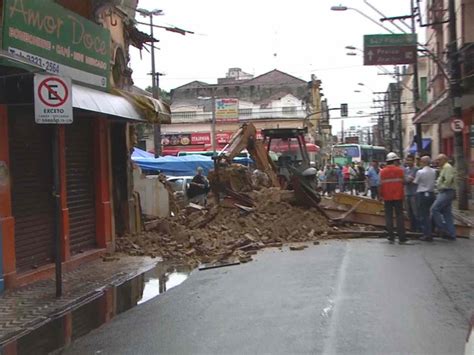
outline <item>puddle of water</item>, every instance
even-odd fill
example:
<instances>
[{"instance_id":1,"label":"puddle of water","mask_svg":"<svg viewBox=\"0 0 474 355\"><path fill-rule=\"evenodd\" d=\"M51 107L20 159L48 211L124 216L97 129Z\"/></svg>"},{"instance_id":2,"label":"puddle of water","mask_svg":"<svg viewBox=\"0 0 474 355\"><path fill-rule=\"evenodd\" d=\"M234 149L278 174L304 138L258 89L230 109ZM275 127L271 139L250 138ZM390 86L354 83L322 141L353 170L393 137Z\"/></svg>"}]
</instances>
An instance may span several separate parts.
<instances>
[{"instance_id":1,"label":"puddle of water","mask_svg":"<svg viewBox=\"0 0 474 355\"><path fill-rule=\"evenodd\" d=\"M80 337L108 322L117 315L148 301L185 281L191 272L189 266L172 266L161 264L156 267L121 284L107 289L98 297L87 303L51 321L14 341L0 347L0 354L4 355L41 354L48 354L64 348Z\"/></svg>"}]
</instances>

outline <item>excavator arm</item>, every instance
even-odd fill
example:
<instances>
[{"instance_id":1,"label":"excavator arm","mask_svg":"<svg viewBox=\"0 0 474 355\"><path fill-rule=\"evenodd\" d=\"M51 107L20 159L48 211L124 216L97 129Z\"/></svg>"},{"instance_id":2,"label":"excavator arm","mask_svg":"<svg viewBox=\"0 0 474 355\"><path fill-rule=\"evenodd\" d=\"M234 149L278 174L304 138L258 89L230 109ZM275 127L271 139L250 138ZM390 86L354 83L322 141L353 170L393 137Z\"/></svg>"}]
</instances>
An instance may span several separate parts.
<instances>
[{"instance_id":1,"label":"excavator arm","mask_svg":"<svg viewBox=\"0 0 474 355\"><path fill-rule=\"evenodd\" d=\"M277 168L271 159L262 142L258 141L256 138L256 129L254 125L250 123L251 124L245 124L236 131L225 149L226 153L221 154L218 159L224 158L229 164L241 152L246 148L255 163L257 168L258 169L267 174L274 187L280 187L276 172Z\"/></svg>"}]
</instances>

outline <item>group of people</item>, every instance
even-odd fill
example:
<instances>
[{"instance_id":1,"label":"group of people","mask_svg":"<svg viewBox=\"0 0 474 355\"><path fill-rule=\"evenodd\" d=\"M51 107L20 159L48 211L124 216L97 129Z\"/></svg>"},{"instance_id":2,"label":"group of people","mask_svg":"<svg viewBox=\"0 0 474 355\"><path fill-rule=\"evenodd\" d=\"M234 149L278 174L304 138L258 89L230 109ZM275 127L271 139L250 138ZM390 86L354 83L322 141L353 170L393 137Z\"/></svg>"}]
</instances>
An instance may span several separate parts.
<instances>
[{"instance_id":1,"label":"group of people","mask_svg":"<svg viewBox=\"0 0 474 355\"><path fill-rule=\"evenodd\" d=\"M378 178L379 170L378 163L374 162L370 168L366 170L362 162L357 164L353 163L348 163L344 166L337 164L327 164L326 167L319 169L317 173L318 185L322 193L331 196L337 189L340 192L349 192L352 194L362 194L366 196L370 193L373 198L377 198L378 194L377 189L379 183Z\"/></svg>"},{"instance_id":2,"label":"group of people","mask_svg":"<svg viewBox=\"0 0 474 355\"><path fill-rule=\"evenodd\" d=\"M338 189L341 192L351 191L351 193L364 191L364 186L365 177L364 175L365 171L362 165L357 166L352 163L343 167L339 164L328 164L323 168L319 169L317 173L318 184L323 194L330 196Z\"/></svg>"},{"instance_id":3,"label":"group of people","mask_svg":"<svg viewBox=\"0 0 474 355\"><path fill-rule=\"evenodd\" d=\"M386 167L380 169L378 190L380 197L384 202L386 225L389 241L394 242L393 218L395 214L398 239L401 245L407 241L405 230L403 208L405 203L410 221L411 230L424 233L421 240L429 242L433 241L433 224L441 237L450 240L456 240L456 234L452 209L452 203L455 197L455 169L448 161L447 155L439 154L434 163L429 156L422 156L417 163L415 157L410 154L405 160L405 166L401 167L401 160L396 153L390 152L386 158ZM436 171L432 166L433 162L440 171Z\"/></svg>"}]
</instances>

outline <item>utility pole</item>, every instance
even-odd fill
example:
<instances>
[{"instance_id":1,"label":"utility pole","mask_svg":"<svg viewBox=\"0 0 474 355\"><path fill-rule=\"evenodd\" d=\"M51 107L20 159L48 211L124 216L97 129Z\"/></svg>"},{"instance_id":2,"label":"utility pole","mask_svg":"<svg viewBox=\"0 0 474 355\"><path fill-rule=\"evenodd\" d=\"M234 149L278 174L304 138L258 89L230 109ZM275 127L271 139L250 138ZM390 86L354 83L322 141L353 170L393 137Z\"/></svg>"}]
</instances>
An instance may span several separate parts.
<instances>
[{"instance_id":1,"label":"utility pole","mask_svg":"<svg viewBox=\"0 0 474 355\"><path fill-rule=\"evenodd\" d=\"M159 95L157 81L157 75L155 65L155 54L154 50L155 50L154 42L153 37L154 39L153 22L153 14L149 12L150 28L150 34L152 39L151 42L151 50L152 72L151 74L152 78L152 94L153 98L158 99ZM158 117L158 122L154 124L154 150L155 158L157 158L161 155L162 151L161 140L161 124Z\"/></svg>"},{"instance_id":2,"label":"utility pole","mask_svg":"<svg viewBox=\"0 0 474 355\"><path fill-rule=\"evenodd\" d=\"M215 93L217 88L213 86L212 91L211 101L212 103L212 119L211 126L212 142L213 156L216 156L217 146L216 124L216 102Z\"/></svg>"},{"instance_id":3,"label":"utility pole","mask_svg":"<svg viewBox=\"0 0 474 355\"><path fill-rule=\"evenodd\" d=\"M416 60L413 65L413 103L415 111L415 116L416 118L419 111L418 103L419 99L419 89L418 66L418 54ZM417 152L419 156L423 148L422 143L422 123L415 123L415 140L417 148ZM415 9L414 0L411 0L411 30L413 34L416 34Z\"/></svg>"},{"instance_id":4,"label":"utility pole","mask_svg":"<svg viewBox=\"0 0 474 355\"><path fill-rule=\"evenodd\" d=\"M459 55L457 43L456 23L455 0L449 0L449 22L448 26L449 30L449 40L448 53L451 72L450 89L450 94L452 102L453 115L453 119L462 119L462 109L460 100L462 96L461 77L461 70L459 60ZM454 132L454 151L457 174L457 188L458 208L461 210L468 210L468 200L467 177L468 175L467 166L464 155L463 132Z\"/></svg>"},{"instance_id":5,"label":"utility pole","mask_svg":"<svg viewBox=\"0 0 474 355\"><path fill-rule=\"evenodd\" d=\"M397 78L396 85L396 91L395 89L396 95L396 116L398 133L399 149L399 155L403 160L403 142L402 123L401 100L401 93L400 76L399 67L395 65L396 80Z\"/></svg>"}]
</instances>

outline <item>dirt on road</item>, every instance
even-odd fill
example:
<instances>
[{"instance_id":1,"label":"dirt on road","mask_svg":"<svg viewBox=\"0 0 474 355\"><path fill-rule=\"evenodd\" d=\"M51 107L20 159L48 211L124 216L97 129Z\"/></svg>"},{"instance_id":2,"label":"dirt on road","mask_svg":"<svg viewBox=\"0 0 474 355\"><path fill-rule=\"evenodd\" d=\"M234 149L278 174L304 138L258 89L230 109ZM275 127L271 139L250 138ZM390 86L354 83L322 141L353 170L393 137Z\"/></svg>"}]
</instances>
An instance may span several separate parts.
<instances>
[{"instance_id":1,"label":"dirt on road","mask_svg":"<svg viewBox=\"0 0 474 355\"><path fill-rule=\"evenodd\" d=\"M232 204L222 204L218 206L212 206L204 210L198 210L191 208L183 210L176 216L157 221L156 226L150 230L137 235L126 235L117 239L117 250L131 255L146 255L189 264L194 266L204 263L213 263L225 261L235 261L246 262L251 260L251 255L255 254L257 250L266 247L281 247L283 243L304 242L312 242L324 239L341 238L333 233L340 229L332 224L316 209L297 206L291 203L293 196L290 191L285 191L275 188L266 188L248 194L254 202L253 208L239 208Z\"/></svg>"}]
</instances>

